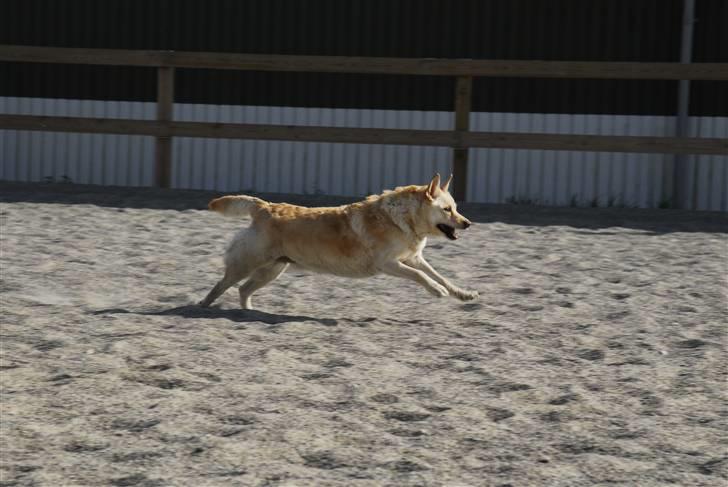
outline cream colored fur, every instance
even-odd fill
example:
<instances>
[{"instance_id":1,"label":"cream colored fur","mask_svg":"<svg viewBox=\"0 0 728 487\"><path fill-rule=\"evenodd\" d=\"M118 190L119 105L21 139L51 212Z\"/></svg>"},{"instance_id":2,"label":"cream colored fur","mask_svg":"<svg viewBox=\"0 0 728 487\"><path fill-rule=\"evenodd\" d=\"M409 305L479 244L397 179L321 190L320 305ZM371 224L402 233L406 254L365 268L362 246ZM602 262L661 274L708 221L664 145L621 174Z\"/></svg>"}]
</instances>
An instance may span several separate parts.
<instances>
[{"instance_id":1,"label":"cream colored fur","mask_svg":"<svg viewBox=\"0 0 728 487\"><path fill-rule=\"evenodd\" d=\"M228 216L250 216L253 223L234 237L225 254L225 275L199 304L207 307L230 287L243 279L248 279L239 289L241 307L252 309L251 295L281 275L291 263L312 271L356 278L370 277L381 273L408 279L418 283L436 297L452 296L462 300L473 300L479 293L458 288L432 268L422 255L428 237L445 236L456 238L456 230L470 227L470 222L457 212L456 205L448 190L452 176L441 187L439 173L428 185L400 187L349 205L327 208L308 208L282 203L270 203L258 198L242 195L221 197L210 202L210 209Z\"/></svg>"}]
</instances>

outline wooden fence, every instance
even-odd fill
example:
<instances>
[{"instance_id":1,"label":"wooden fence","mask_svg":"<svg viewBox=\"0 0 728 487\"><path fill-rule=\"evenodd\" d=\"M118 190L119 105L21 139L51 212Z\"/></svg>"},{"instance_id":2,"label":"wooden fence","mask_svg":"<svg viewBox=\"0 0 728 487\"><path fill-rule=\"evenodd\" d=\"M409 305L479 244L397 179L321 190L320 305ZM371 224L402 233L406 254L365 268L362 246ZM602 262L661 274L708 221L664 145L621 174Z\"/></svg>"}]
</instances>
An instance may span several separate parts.
<instances>
[{"instance_id":1,"label":"wooden fence","mask_svg":"<svg viewBox=\"0 0 728 487\"><path fill-rule=\"evenodd\" d=\"M157 120L111 119L76 117L58 117L0 114L0 129L141 135L156 137L155 181L159 187L169 187L172 161L171 140L173 136L320 142L442 146L453 148L454 193L460 199L465 199L468 148L489 148L722 155L728 154L728 139L710 138L574 135L531 133L470 132L472 77L511 77L601 79L708 80L728 81L728 63L648 63L422 59L319 56L255 55L250 54L88 49L0 45L0 61L154 67L158 69ZM225 69L267 71L351 73L445 76L456 77L454 96L455 127L451 131L365 128L315 127L279 125L185 122L173 121L174 68Z\"/></svg>"}]
</instances>

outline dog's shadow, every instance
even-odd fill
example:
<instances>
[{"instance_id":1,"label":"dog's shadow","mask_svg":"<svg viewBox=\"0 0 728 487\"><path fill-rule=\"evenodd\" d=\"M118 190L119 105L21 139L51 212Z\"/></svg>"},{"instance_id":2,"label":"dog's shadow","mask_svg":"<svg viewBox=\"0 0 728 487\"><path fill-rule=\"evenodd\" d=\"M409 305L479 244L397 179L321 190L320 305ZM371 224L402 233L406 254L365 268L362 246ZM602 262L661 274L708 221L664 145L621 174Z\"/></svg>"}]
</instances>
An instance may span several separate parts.
<instances>
[{"instance_id":1,"label":"dog's shadow","mask_svg":"<svg viewBox=\"0 0 728 487\"><path fill-rule=\"evenodd\" d=\"M257 310L225 309L214 307L205 308L198 305L186 305L162 310L131 310L120 308L113 308L94 311L90 314L100 315L107 314L132 314L154 316L177 316L185 318L202 319L225 319L238 323L253 323L258 322L271 325L276 325L288 323L312 321L325 326L335 326L339 323L336 319L318 318L301 315L272 314Z\"/></svg>"}]
</instances>

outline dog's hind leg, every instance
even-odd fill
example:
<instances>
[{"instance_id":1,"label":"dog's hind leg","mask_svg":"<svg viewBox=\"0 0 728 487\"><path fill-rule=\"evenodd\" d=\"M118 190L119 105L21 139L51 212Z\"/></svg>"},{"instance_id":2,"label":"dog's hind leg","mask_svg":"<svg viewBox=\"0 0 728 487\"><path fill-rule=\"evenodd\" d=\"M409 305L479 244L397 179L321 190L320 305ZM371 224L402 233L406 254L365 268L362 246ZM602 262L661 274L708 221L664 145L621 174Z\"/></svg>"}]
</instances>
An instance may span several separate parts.
<instances>
[{"instance_id":1,"label":"dog's hind leg","mask_svg":"<svg viewBox=\"0 0 728 487\"><path fill-rule=\"evenodd\" d=\"M236 275L232 275L228 272L226 272L225 276L219 281L202 301L198 304L203 307L208 307L218 298L230 287L237 283L241 278Z\"/></svg>"},{"instance_id":2,"label":"dog's hind leg","mask_svg":"<svg viewBox=\"0 0 728 487\"><path fill-rule=\"evenodd\" d=\"M252 226L242 230L236 235L226 251L225 258L225 275L198 305L208 307L229 288L259 269L275 262L267 254L265 250L267 243L266 239L261 239L259 234Z\"/></svg>"},{"instance_id":3,"label":"dog's hind leg","mask_svg":"<svg viewBox=\"0 0 728 487\"><path fill-rule=\"evenodd\" d=\"M224 277L219 281L202 301L198 304L203 307L208 307L229 288L258 270L259 269L267 266L266 261L259 259L254 256L248 255L244 262L237 260L228 262Z\"/></svg>"},{"instance_id":4,"label":"dog's hind leg","mask_svg":"<svg viewBox=\"0 0 728 487\"><path fill-rule=\"evenodd\" d=\"M285 271L288 266L288 262L276 262L262 267L254 271L248 280L239 288L240 304L243 309L252 309L252 302L251 297L253 293L276 279Z\"/></svg>"}]
</instances>

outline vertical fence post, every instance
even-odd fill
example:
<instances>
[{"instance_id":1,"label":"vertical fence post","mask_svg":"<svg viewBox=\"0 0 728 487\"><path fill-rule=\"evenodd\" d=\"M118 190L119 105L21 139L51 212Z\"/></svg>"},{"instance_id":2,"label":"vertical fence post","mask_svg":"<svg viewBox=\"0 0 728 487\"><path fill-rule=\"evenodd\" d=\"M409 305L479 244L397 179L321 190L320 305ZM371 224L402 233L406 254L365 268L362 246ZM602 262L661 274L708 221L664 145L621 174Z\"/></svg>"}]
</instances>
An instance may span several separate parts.
<instances>
[{"instance_id":1,"label":"vertical fence post","mask_svg":"<svg viewBox=\"0 0 728 487\"><path fill-rule=\"evenodd\" d=\"M174 68L168 67L159 67L157 71L157 120L161 122L173 121L174 85ZM170 136L163 136L161 137L156 137L155 146L155 183L157 187L169 188L171 180L172 150L172 141Z\"/></svg>"},{"instance_id":2,"label":"vertical fence post","mask_svg":"<svg viewBox=\"0 0 728 487\"><path fill-rule=\"evenodd\" d=\"M672 193L673 207L683 209L697 209L697 173L693 173L693 187L689 187L690 174L688 168L688 157L684 154L676 154L674 158L672 178ZM680 63L687 64L692 61L692 54L694 23L694 14L695 4L694 0L683 0L682 32L681 41ZM676 121L676 137L689 137L689 129L690 80L679 80L677 116ZM698 158L694 157L694 166L696 170ZM692 206L689 197L692 192Z\"/></svg>"},{"instance_id":3,"label":"vertical fence post","mask_svg":"<svg viewBox=\"0 0 728 487\"><path fill-rule=\"evenodd\" d=\"M472 76L459 76L456 81L455 94L455 130L461 132L468 131L471 108L472 90ZM460 201L465 201L467 196L468 153L468 148L457 148L453 150L453 185L455 198Z\"/></svg>"}]
</instances>

